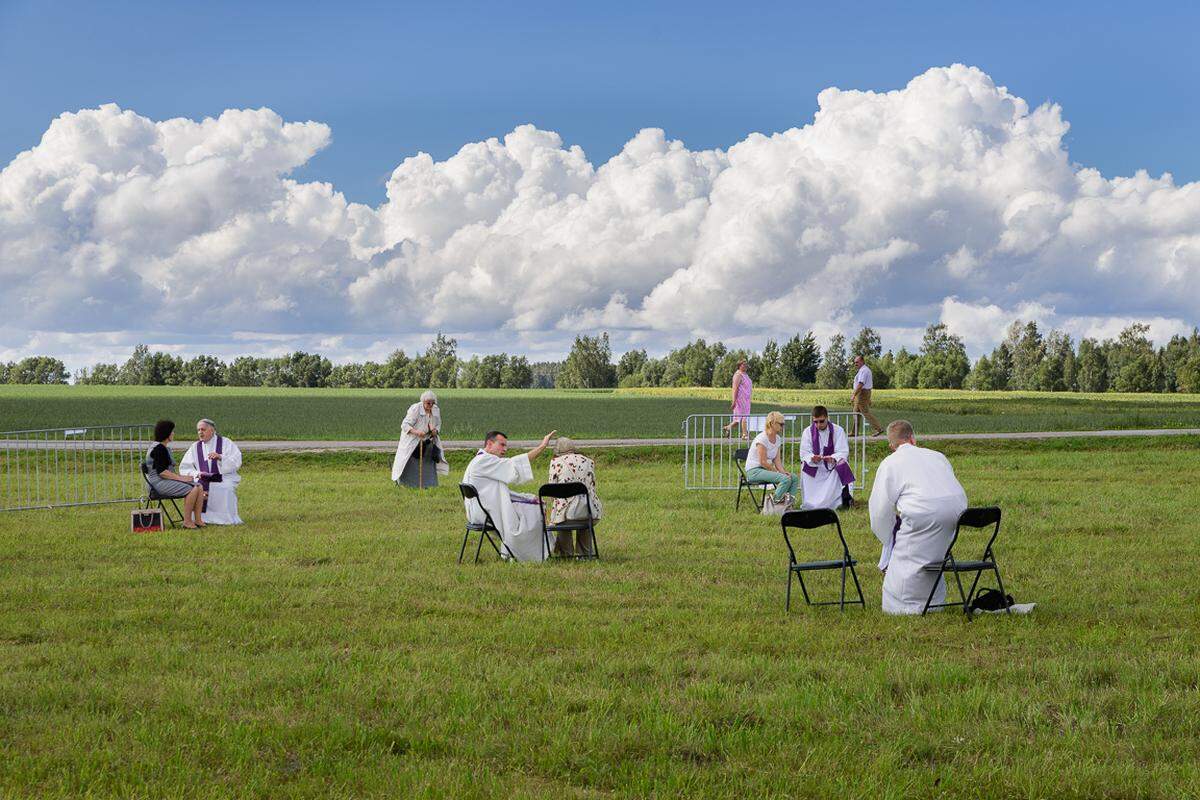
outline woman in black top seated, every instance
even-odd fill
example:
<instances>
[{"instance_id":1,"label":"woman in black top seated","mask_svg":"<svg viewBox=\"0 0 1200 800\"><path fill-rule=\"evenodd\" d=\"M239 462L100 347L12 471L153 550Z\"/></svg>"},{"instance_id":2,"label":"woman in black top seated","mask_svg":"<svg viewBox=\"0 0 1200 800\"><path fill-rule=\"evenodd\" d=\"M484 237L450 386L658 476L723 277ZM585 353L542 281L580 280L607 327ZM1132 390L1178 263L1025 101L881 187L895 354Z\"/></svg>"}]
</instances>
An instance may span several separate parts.
<instances>
[{"instance_id":1,"label":"woman in black top seated","mask_svg":"<svg viewBox=\"0 0 1200 800\"><path fill-rule=\"evenodd\" d=\"M193 478L179 474L173 470L175 463L167 445L172 441L175 423L169 420L161 420L156 423L154 437L157 443L147 452L147 480L159 496L166 498L185 498L185 506L183 527L190 528L206 526L201 517L204 496L203 487Z\"/></svg>"}]
</instances>

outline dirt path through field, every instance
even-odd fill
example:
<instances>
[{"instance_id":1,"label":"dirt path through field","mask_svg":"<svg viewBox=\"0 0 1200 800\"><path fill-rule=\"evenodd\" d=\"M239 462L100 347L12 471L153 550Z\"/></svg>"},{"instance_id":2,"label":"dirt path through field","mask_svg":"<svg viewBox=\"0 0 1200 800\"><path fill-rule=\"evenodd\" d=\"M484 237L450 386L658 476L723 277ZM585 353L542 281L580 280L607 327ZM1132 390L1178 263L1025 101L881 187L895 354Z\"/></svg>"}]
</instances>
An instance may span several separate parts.
<instances>
[{"instance_id":1,"label":"dirt path through field","mask_svg":"<svg viewBox=\"0 0 1200 800\"><path fill-rule=\"evenodd\" d=\"M1019 432L977 433L961 433L918 435L920 441L1013 440L1024 440L1058 438L1092 438L1200 435L1200 428L1178 429ZM283 451L359 450L376 451L393 451L397 441L315 441L238 441L242 450ZM577 445L584 448L649 446L654 447L682 447L686 441L680 438L631 439L608 439L576 440ZM447 440L442 443L446 450L476 449L481 446L481 441ZM528 449L539 443L534 440L510 440L510 446L515 449ZM721 440L704 439L705 444L715 444Z\"/></svg>"}]
</instances>

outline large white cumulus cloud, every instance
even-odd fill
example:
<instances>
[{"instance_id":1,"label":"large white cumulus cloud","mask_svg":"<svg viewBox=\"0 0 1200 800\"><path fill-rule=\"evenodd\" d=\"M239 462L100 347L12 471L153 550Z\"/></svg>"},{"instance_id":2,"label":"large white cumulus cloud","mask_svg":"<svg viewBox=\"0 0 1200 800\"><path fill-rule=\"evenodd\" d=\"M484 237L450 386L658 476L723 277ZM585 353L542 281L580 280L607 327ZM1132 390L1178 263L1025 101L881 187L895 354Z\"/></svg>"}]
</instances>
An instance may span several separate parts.
<instances>
[{"instance_id":1,"label":"large white cumulus cloud","mask_svg":"<svg viewBox=\"0 0 1200 800\"><path fill-rule=\"evenodd\" d=\"M439 329L486 341L568 341L573 332L606 329L625 342L669 342L697 334L738 339L868 325L900 331L943 320L977 349L997 340L1013 317L1034 318L1079 333L1105 332L1123 320L1148 319L1165 335L1200 319L1200 185L1176 185L1170 175L1109 178L1071 161L1063 140L1069 127L1055 104L1032 108L977 69L957 65L924 72L902 89L884 93L826 89L811 123L771 136L752 134L727 150L692 151L655 128L640 131L613 158L598 167L554 133L522 125L502 138L468 144L443 162L422 154L407 159L390 175L386 201L376 208L347 202L331 185L293 181L288 174L330 143L331 131L317 122L285 122L270 110L224 112L218 119L153 121L113 106L61 115L38 143L0 173L0 294L9 327L30 330L162 329L215 293L223 299L215 330L399 337Z\"/></svg>"}]
</instances>

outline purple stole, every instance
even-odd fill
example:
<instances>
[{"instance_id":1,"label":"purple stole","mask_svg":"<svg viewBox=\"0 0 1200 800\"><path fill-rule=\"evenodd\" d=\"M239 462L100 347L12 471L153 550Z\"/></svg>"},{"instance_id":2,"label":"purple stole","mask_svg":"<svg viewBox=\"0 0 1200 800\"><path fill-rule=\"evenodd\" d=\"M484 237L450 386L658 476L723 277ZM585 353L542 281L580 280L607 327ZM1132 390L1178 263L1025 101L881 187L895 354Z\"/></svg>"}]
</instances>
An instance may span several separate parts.
<instances>
[{"instance_id":1,"label":"purple stole","mask_svg":"<svg viewBox=\"0 0 1200 800\"><path fill-rule=\"evenodd\" d=\"M200 471L200 482L206 494L201 511L206 513L207 507L207 493L212 482L222 482L218 463L214 460L206 459L204 453L204 444L201 440L196 442L196 457L197 467ZM222 454L223 438L218 434L216 438L216 447L214 451L218 454ZM212 463L206 464L206 460Z\"/></svg>"},{"instance_id":2,"label":"purple stole","mask_svg":"<svg viewBox=\"0 0 1200 800\"><path fill-rule=\"evenodd\" d=\"M825 456L833 456L835 448L835 436L832 422L828 426L829 438L823 452L820 446L820 431L815 425L810 425L813 453ZM847 462L843 461L830 468L826 462L824 465L827 471L836 471L842 484L846 486L850 485L855 481L855 477ZM802 472L811 477L816 477L818 473L817 465L806 463L802 467Z\"/></svg>"}]
</instances>

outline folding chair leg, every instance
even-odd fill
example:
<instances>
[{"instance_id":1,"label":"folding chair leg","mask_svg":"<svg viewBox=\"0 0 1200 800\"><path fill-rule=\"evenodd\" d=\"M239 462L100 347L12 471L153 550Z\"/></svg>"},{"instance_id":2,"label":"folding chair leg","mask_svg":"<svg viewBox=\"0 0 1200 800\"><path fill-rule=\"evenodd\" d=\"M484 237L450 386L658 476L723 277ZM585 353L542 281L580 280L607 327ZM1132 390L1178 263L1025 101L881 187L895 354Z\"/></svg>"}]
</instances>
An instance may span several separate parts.
<instances>
[{"instance_id":1,"label":"folding chair leg","mask_svg":"<svg viewBox=\"0 0 1200 800\"><path fill-rule=\"evenodd\" d=\"M998 585L998 587L1002 597L1007 598L1000 575L998 568L998 565L996 565L994 555L991 559L993 564L993 569ZM1006 606L1005 610L1007 615L1011 615L1012 611L1010 606Z\"/></svg>"},{"instance_id":2,"label":"folding chair leg","mask_svg":"<svg viewBox=\"0 0 1200 800\"><path fill-rule=\"evenodd\" d=\"M937 587L942 580L944 573L944 562L943 564L943 570L938 573L936 577L921 613L923 617L929 609Z\"/></svg>"},{"instance_id":3,"label":"folding chair leg","mask_svg":"<svg viewBox=\"0 0 1200 800\"><path fill-rule=\"evenodd\" d=\"M839 609L844 611L845 603L846 575L847 569L844 563L841 572L841 587L840 594Z\"/></svg>"},{"instance_id":4,"label":"folding chair leg","mask_svg":"<svg viewBox=\"0 0 1200 800\"><path fill-rule=\"evenodd\" d=\"M970 622L971 616L966 594L964 593L959 572L956 569L954 573L956 579L956 583L962 600L963 610L966 617ZM976 575L978 579L978 572Z\"/></svg>"},{"instance_id":5,"label":"folding chair leg","mask_svg":"<svg viewBox=\"0 0 1200 800\"><path fill-rule=\"evenodd\" d=\"M176 517L172 516L163 499L157 501L160 509L166 517L172 528L176 527L184 521L183 513L179 509L176 500L172 498L168 498L175 511Z\"/></svg>"},{"instance_id":6,"label":"folding chair leg","mask_svg":"<svg viewBox=\"0 0 1200 800\"><path fill-rule=\"evenodd\" d=\"M971 601L974 597L983 571L976 571L975 576L972 582L970 590L966 597L966 605L968 609Z\"/></svg>"},{"instance_id":7,"label":"folding chair leg","mask_svg":"<svg viewBox=\"0 0 1200 800\"><path fill-rule=\"evenodd\" d=\"M500 549L501 545L508 554L508 558L515 563L517 560L516 556L504 541L502 536L499 531L495 531L496 535L495 541L489 534L488 539L489 543L493 548L499 558L503 559L503 555ZM497 543L498 539L499 545Z\"/></svg>"},{"instance_id":8,"label":"folding chair leg","mask_svg":"<svg viewBox=\"0 0 1200 800\"><path fill-rule=\"evenodd\" d=\"M807 605L811 605L811 600L807 592L806 586L803 580L802 574L797 573L797 578L801 587L804 598Z\"/></svg>"},{"instance_id":9,"label":"folding chair leg","mask_svg":"<svg viewBox=\"0 0 1200 800\"><path fill-rule=\"evenodd\" d=\"M789 566L787 573L788 574L785 607L785 612L790 612L790 601L793 572Z\"/></svg>"},{"instance_id":10,"label":"folding chair leg","mask_svg":"<svg viewBox=\"0 0 1200 800\"><path fill-rule=\"evenodd\" d=\"M467 527L464 537L460 550L460 554L458 558L458 563L461 564L469 538L470 529Z\"/></svg>"},{"instance_id":11,"label":"folding chair leg","mask_svg":"<svg viewBox=\"0 0 1200 800\"><path fill-rule=\"evenodd\" d=\"M855 567L850 564L850 572L854 582L859 598L859 603L865 608L865 599L862 593L861 586L857 577Z\"/></svg>"},{"instance_id":12,"label":"folding chair leg","mask_svg":"<svg viewBox=\"0 0 1200 800\"><path fill-rule=\"evenodd\" d=\"M741 481L739 481L736 500L735 505L735 512L740 510L740 500L742 492L743 485Z\"/></svg>"},{"instance_id":13,"label":"folding chair leg","mask_svg":"<svg viewBox=\"0 0 1200 800\"><path fill-rule=\"evenodd\" d=\"M481 531L479 541L477 545L477 550L474 563L478 563L479 561L482 545L485 538L490 539L486 530Z\"/></svg>"}]
</instances>

